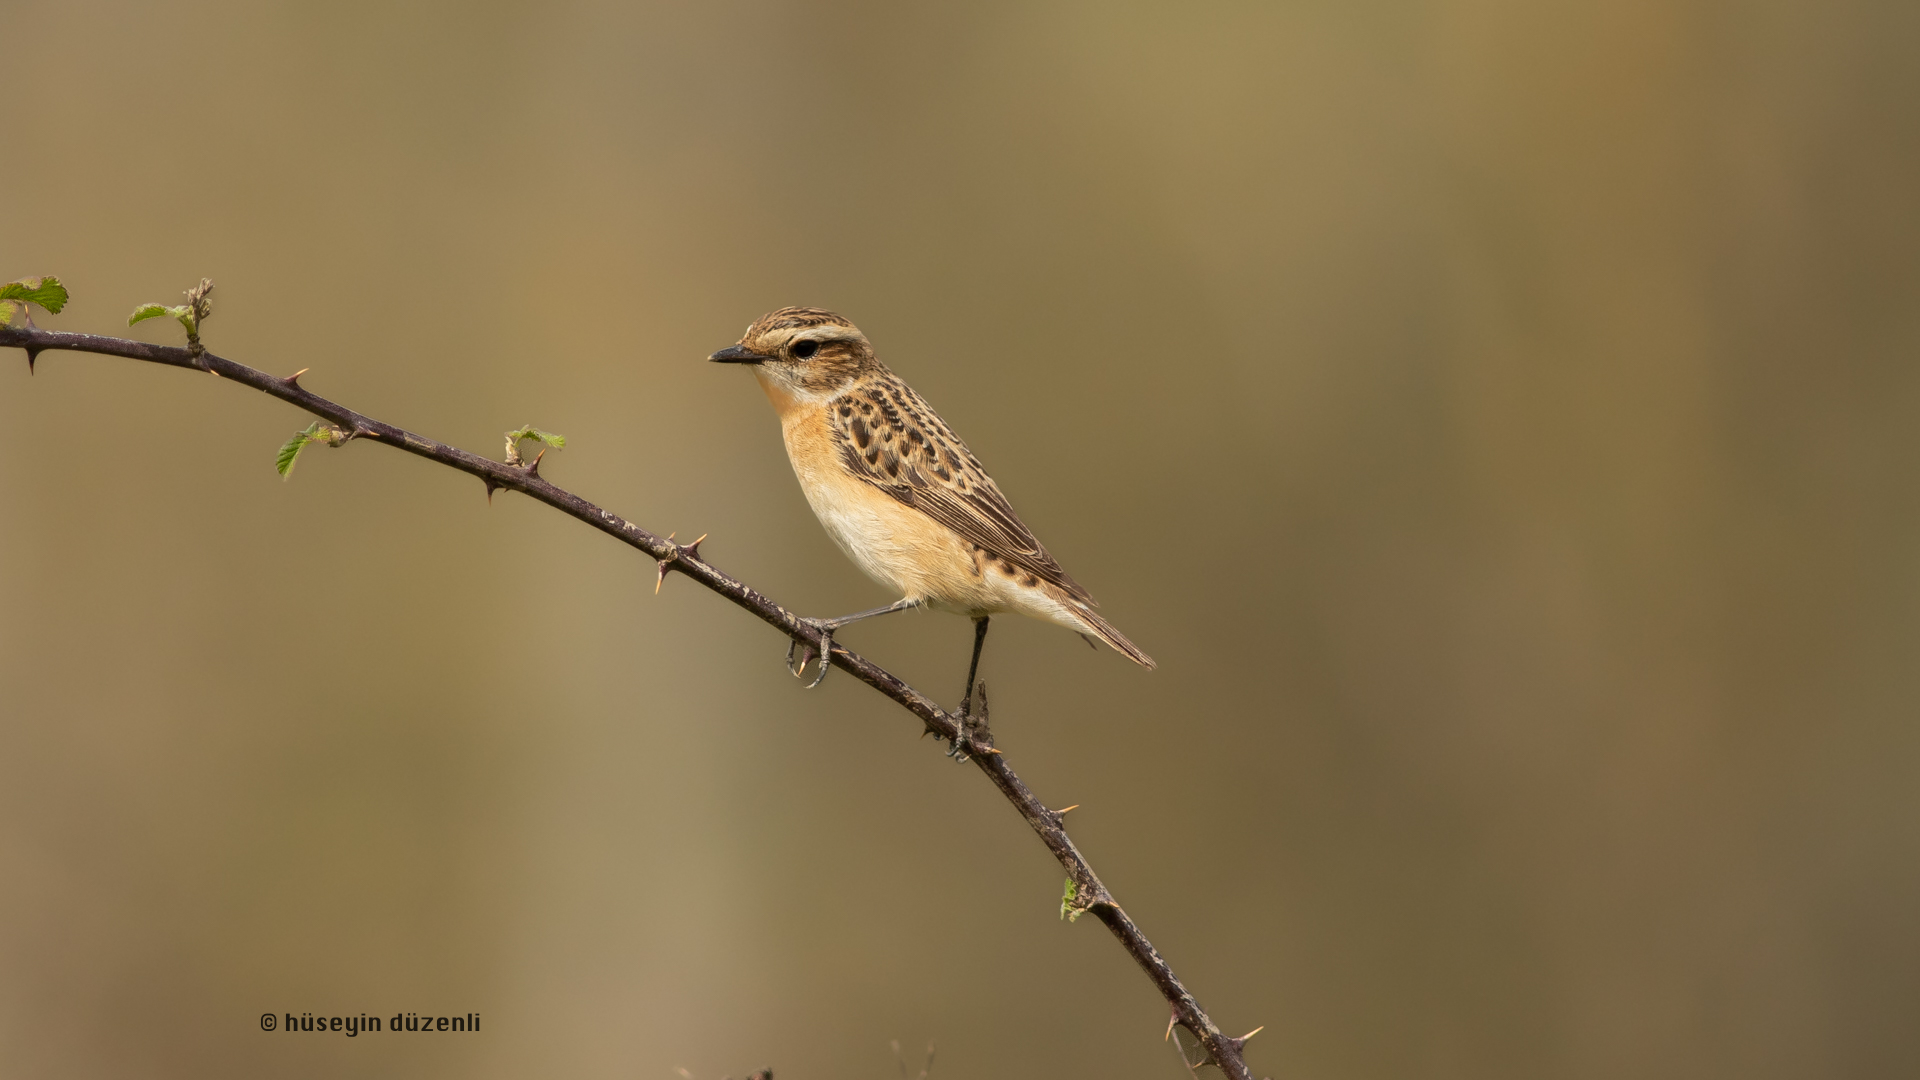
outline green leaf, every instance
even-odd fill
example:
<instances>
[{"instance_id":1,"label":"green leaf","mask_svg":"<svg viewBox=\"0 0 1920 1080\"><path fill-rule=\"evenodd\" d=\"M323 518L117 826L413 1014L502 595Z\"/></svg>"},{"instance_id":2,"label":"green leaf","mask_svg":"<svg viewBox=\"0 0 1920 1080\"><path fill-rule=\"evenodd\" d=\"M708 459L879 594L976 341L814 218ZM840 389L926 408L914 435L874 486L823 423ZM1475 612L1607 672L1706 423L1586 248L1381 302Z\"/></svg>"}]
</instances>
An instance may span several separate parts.
<instances>
[{"instance_id":1,"label":"green leaf","mask_svg":"<svg viewBox=\"0 0 1920 1080\"><path fill-rule=\"evenodd\" d=\"M170 316L178 320L188 333L190 338L197 338L197 326L195 313L191 305L177 305L170 307L150 303L138 307L127 321L130 326L147 319L166 316Z\"/></svg>"},{"instance_id":2,"label":"green leaf","mask_svg":"<svg viewBox=\"0 0 1920 1080\"><path fill-rule=\"evenodd\" d=\"M564 449L566 441L564 436L543 431L531 426L527 426L508 434L509 439L516 442L520 440L531 438L555 449Z\"/></svg>"},{"instance_id":3,"label":"green leaf","mask_svg":"<svg viewBox=\"0 0 1920 1080\"><path fill-rule=\"evenodd\" d=\"M325 436L320 433L321 424L316 420L303 431L297 434L279 449L276 458L276 469L283 480L289 478L300 452L312 441L325 441Z\"/></svg>"},{"instance_id":4,"label":"green leaf","mask_svg":"<svg viewBox=\"0 0 1920 1080\"><path fill-rule=\"evenodd\" d=\"M69 296L68 292L58 279L50 275L37 278L26 278L0 285L0 300L11 300L38 304L51 313L58 314L66 304Z\"/></svg>"},{"instance_id":5,"label":"green leaf","mask_svg":"<svg viewBox=\"0 0 1920 1080\"><path fill-rule=\"evenodd\" d=\"M1076 886L1072 879L1068 878L1065 883L1065 887L1061 904L1061 918L1071 922L1076 921L1082 911L1074 906L1074 900L1076 896Z\"/></svg>"},{"instance_id":6,"label":"green leaf","mask_svg":"<svg viewBox=\"0 0 1920 1080\"><path fill-rule=\"evenodd\" d=\"M283 479L288 478L301 451L310 443L323 443L331 447L340 447L352 438L349 433L334 425L315 421L281 447L276 456L276 468Z\"/></svg>"}]
</instances>

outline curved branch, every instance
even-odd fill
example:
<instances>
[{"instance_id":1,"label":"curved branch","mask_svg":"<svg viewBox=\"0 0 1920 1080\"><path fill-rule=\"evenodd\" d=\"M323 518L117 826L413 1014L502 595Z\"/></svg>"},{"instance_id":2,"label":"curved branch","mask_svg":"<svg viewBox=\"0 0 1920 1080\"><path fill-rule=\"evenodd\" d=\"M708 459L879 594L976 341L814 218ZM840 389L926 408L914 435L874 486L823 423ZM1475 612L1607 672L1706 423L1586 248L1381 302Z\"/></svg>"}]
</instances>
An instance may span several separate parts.
<instances>
[{"instance_id":1,"label":"curved branch","mask_svg":"<svg viewBox=\"0 0 1920 1080\"><path fill-rule=\"evenodd\" d=\"M276 397L340 427L348 438L379 442L480 478L490 493L502 488L520 492L578 519L659 561L661 573L676 571L719 594L802 644L816 643L818 634L785 608L702 559L695 545L681 545L656 535L539 477L537 465L503 464L368 417L298 386L298 374L284 379L207 352L112 337L0 325L0 347L22 347L31 363L45 351L74 351L113 356L212 373ZM1073 888L1066 903L1075 912L1090 911L1104 923L1168 1001L1174 1022L1188 1029L1205 1050L1201 1064L1213 1064L1234 1080L1254 1080L1241 1055L1247 1036L1232 1038L1221 1032L1101 882L1061 825L1063 813L1047 809L992 746L983 709L980 716L956 716L878 665L836 643L831 646L830 662L889 698L922 721L927 731L970 753L972 762L1000 789L1066 871Z\"/></svg>"}]
</instances>

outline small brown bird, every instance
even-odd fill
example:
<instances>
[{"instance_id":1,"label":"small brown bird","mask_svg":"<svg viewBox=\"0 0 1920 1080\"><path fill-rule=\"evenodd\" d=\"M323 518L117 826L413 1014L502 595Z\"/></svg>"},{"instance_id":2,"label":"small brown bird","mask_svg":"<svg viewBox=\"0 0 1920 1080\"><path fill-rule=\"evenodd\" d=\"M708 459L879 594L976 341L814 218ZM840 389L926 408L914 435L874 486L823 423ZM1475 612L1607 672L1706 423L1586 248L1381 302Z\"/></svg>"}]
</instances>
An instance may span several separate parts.
<instances>
[{"instance_id":1,"label":"small brown bird","mask_svg":"<svg viewBox=\"0 0 1920 1080\"><path fill-rule=\"evenodd\" d=\"M791 307L769 313L752 324L737 344L712 354L711 361L749 365L779 414L791 463L808 502L831 537L865 574L904 595L893 605L834 619L806 621L820 631L818 684L825 675L833 630L864 618L924 606L966 615L975 620L975 640L961 712L967 715L990 615L1012 610L1094 635L1147 669L1155 662L1094 611L1094 599L1065 572L1022 522L973 454L917 393L878 360L867 338L846 319L825 310ZM793 672L800 677L814 653L809 649Z\"/></svg>"}]
</instances>

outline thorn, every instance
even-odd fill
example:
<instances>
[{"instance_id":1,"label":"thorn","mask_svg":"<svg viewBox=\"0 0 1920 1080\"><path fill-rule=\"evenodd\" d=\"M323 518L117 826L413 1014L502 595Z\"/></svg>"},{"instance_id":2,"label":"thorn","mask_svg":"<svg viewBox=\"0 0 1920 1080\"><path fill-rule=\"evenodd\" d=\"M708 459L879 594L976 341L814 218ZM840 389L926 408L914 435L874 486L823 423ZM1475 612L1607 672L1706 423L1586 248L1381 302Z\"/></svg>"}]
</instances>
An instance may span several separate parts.
<instances>
[{"instance_id":1,"label":"thorn","mask_svg":"<svg viewBox=\"0 0 1920 1080\"><path fill-rule=\"evenodd\" d=\"M685 546L684 553L689 557L697 559L700 557L699 548L702 542L707 538L709 534L703 534L690 544Z\"/></svg>"},{"instance_id":2,"label":"thorn","mask_svg":"<svg viewBox=\"0 0 1920 1080\"><path fill-rule=\"evenodd\" d=\"M310 370L310 368L303 368L289 376L285 377L282 381L291 387L297 388L299 378Z\"/></svg>"},{"instance_id":3,"label":"thorn","mask_svg":"<svg viewBox=\"0 0 1920 1080\"><path fill-rule=\"evenodd\" d=\"M35 371L35 366L38 356L42 350L35 348L26 348L26 355L29 367L30 377Z\"/></svg>"},{"instance_id":4,"label":"thorn","mask_svg":"<svg viewBox=\"0 0 1920 1080\"><path fill-rule=\"evenodd\" d=\"M1163 1042L1170 1041L1173 1028L1177 1022L1178 1017L1177 1012L1171 1014L1165 1035L1163 1037Z\"/></svg>"},{"instance_id":5,"label":"thorn","mask_svg":"<svg viewBox=\"0 0 1920 1080\"><path fill-rule=\"evenodd\" d=\"M1078 808L1081 804L1074 804L1057 811L1053 811L1056 817L1063 816L1073 810Z\"/></svg>"},{"instance_id":6,"label":"thorn","mask_svg":"<svg viewBox=\"0 0 1920 1080\"><path fill-rule=\"evenodd\" d=\"M538 453L535 458L526 468L529 475L537 478L539 475L538 471L540 463L547 449L543 447Z\"/></svg>"},{"instance_id":7,"label":"thorn","mask_svg":"<svg viewBox=\"0 0 1920 1080\"><path fill-rule=\"evenodd\" d=\"M990 747L983 747L975 745L975 749L977 753L994 755L997 756L1002 756L1002 752L997 749Z\"/></svg>"},{"instance_id":8,"label":"thorn","mask_svg":"<svg viewBox=\"0 0 1920 1080\"><path fill-rule=\"evenodd\" d=\"M665 576L675 559L662 559L657 561L657 574L655 596L659 594ZM677 532L672 532L666 539L668 544L672 544Z\"/></svg>"},{"instance_id":9,"label":"thorn","mask_svg":"<svg viewBox=\"0 0 1920 1080\"><path fill-rule=\"evenodd\" d=\"M490 477L483 476L482 479L486 489L487 498L490 506L492 496L494 492L500 485Z\"/></svg>"},{"instance_id":10,"label":"thorn","mask_svg":"<svg viewBox=\"0 0 1920 1080\"><path fill-rule=\"evenodd\" d=\"M1255 1035L1264 1029L1265 1025L1261 1025L1244 1035L1236 1039L1232 1040L1237 1046L1243 1045Z\"/></svg>"}]
</instances>

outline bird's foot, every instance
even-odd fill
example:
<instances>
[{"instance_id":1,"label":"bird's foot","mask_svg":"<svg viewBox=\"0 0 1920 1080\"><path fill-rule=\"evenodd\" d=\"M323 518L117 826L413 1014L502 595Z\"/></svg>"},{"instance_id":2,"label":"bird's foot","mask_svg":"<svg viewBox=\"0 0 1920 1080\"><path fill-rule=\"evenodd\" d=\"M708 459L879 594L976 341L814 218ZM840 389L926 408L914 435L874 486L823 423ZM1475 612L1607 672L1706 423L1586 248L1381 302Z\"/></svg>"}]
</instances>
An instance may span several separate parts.
<instances>
[{"instance_id":1,"label":"bird's foot","mask_svg":"<svg viewBox=\"0 0 1920 1080\"><path fill-rule=\"evenodd\" d=\"M817 639L810 641L797 638L790 641L786 662L789 671L796 679L806 679L805 670L809 663L818 662L817 672L811 681L805 683L804 689L813 689L823 681L831 667L832 637L835 626L833 621L801 617L799 621L815 632ZM794 662L798 653L798 663Z\"/></svg>"},{"instance_id":2,"label":"bird's foot","mask_svg":"<svg viewBox=\"0 0 1920 1080\"><path fill-rule=\"evenodd\" d=\"M980 682L963 700L960 711L953 717L960 730L947 755L959 763L965 763L976 755L1001 753L992 746L992 737L988 724L988 710L985 684Z\"/></svg>"}]
</instances>

